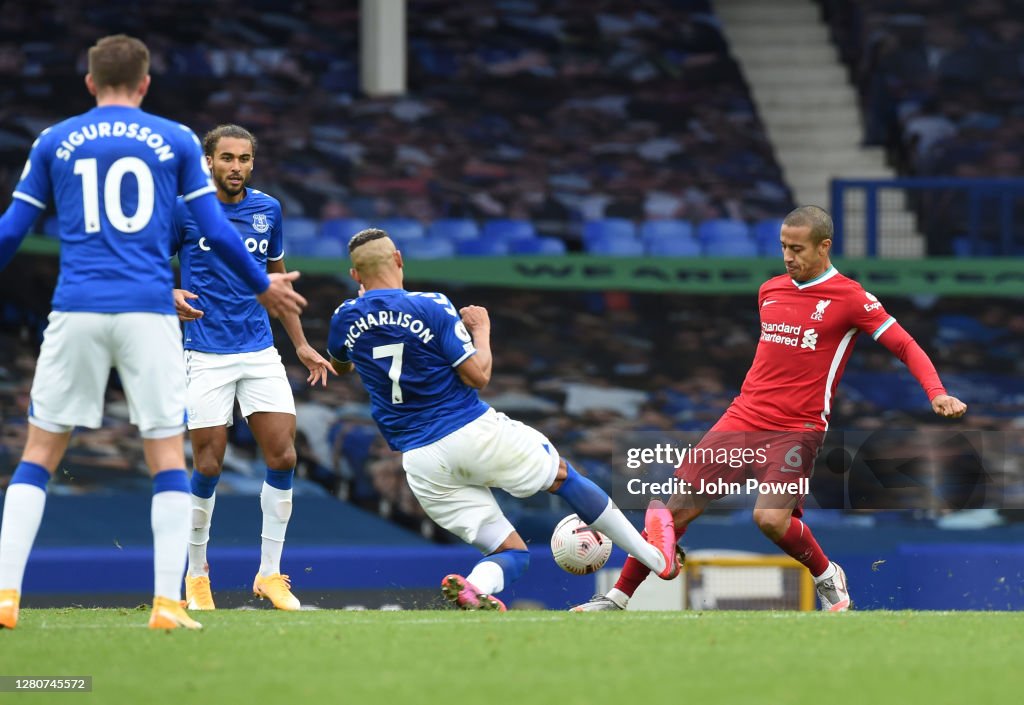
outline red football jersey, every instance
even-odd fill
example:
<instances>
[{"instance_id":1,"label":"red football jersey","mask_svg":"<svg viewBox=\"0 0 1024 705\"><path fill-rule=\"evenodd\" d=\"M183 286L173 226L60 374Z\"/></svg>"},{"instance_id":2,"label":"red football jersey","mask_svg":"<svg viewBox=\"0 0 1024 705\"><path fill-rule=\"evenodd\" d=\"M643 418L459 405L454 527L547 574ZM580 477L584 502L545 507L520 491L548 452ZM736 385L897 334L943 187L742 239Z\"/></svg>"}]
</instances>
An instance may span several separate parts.
<instances>
[{"instance_id":1,"label":"red football jersey","mask_svg":"<svg viewBox=\"0 0 1024 705\"><path fill-rule=\"evenodd\" d=\"M758 298L761 332L754 360L742 386L740 395L733 402L732 411L758 429L793 430L812 429L827 430L834 394L859 332L863 331L876 339L896 322L876 298L857 283L831 267L818 278L799 284L787 275L771 278L760 287Z\"/></svg>"}]
</instances>

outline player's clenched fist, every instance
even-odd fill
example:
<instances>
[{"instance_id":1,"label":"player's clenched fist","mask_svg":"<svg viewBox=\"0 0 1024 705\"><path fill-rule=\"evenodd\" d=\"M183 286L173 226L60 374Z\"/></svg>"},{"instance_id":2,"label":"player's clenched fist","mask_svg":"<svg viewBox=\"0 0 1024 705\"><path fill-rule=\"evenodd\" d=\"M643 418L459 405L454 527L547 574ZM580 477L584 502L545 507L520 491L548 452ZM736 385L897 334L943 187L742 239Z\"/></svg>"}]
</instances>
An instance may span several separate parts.
<instances>
[{"instance_id":1,"label":"player's clenched fist","mask_svg":"<svg viewBox=\"0 0 1024 705\"><path fill-rule=\"evenodd\" d=\"M479 306L472 305L461 308L460 314L467 329L472 333L479 331L489 330L490 326L489 316L486 308Z\"/></svg>"},{"instance_id":2,"label":"player's clenched fist","mask_svg":"<svg viewBox=\"0 0 1024 705\"><path fill-rule=\"evenodd\" d=\"M957 418L961 417L966 413L967 405L957 398L952 396L943 394L935 397L931 402L933 410L936 414L948 418Z\"/></svg>"}]
</instances>

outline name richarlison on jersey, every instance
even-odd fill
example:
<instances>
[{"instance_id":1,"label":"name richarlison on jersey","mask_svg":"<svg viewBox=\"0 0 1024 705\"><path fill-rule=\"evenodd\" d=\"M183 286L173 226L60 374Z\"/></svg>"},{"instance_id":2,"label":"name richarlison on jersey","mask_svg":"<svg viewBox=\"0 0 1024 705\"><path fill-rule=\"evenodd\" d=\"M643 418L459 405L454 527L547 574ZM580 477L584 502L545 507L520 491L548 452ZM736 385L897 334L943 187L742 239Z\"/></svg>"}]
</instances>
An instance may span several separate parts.
<instances>
[{"instance_id":1,"label":"name richarlison on jersey","mask_svg":"<svg viewBox=\"0 0 1024 705\"><path fill-rule=\"evenodd\" d=\"M429 344L434 336L430 329L422 320L414 318L410 313L390 311L380 311L375 314L369 313L355 320L349 328L346 336L345 347L350 350L362 333L376 326L392 325L406 328L420 339L423 344Z\"/></svg>"},{"instance_id":2,"label":"name richarlison on jersey","mask_svg":"<svg viewBox=\"0 0 1024 705\"><path fill-rule=\"evenodd\" d=\"M107 122L103 121L82 126L78 129L69 133L65 139L61 141L60 146L56 151L56 157L68 162L76 148L89 141L101 138L120 137L127 139L133 139L144 143L154 151L160 162L175 158L169 142L160 134L148 126L141 126L137 123L126 123L122 121Z\"/></svg>"}]
</instances>

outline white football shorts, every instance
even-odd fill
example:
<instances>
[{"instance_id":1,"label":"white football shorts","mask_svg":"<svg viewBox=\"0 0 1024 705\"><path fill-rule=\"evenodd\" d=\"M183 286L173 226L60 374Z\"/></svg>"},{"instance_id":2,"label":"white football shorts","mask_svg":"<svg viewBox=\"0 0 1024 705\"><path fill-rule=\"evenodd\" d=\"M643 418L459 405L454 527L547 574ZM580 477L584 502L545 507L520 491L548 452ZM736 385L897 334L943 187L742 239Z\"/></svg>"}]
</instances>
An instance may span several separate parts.
<instances>
[{"instance_id":1,"label":"white football shorts","mask_svg":"<svg viewBox=\"0 0 1024 705\"><path fill-rule=\"evenodd\" d=\"M277 412L295 415L295 405L291 387L278 351L272 346L259 351L233 354L220 354L185 350L187 390L188 429L232 425L234 403L237 398L243 418L257 412Z\"/></svg>"},{"instance_id":2,"label":"white football shorts","mask_svg":"<svg viewBox=\"0 0 1024 705\"><path fill-rule=\"evenodd\" d=\"M107 314L103 313L54 311L49 314L31 391L30 422L45 430L59 432L78 426L98 428L102 425L104 396L111 367L117 369L127 400L131 422L137 426L144 437L161 438L184 432L185 372L180 352L182 337L176 316L142 312Z\"/></svg>"},{"instance_id":3,"label":"white football shorts","mask_svg":"<svg viewBox=\"0 0 1024 705\"><path fill-rule=\"evenodd\" d=\"M547 489L554 483L559 464L559 453L543 434L529 426L490 409L481 416L460 429L431 444L405 452L403 462L409 486L425 511L436 523L489 555L513 532L514 528L501 511L490 488L501 488L516 497L527 497Z\"/></svg>"}]
</instances>

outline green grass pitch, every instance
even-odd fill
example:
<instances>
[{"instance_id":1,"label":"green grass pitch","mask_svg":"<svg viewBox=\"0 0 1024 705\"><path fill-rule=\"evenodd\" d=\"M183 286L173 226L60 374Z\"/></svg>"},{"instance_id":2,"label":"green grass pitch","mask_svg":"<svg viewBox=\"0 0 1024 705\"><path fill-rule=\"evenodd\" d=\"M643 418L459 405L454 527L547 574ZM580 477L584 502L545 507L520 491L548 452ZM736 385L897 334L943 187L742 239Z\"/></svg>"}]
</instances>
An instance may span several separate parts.
<instances>
[{"instance_id":1,"label":"green grass pitch","mask_svg":"<svg viewBox=\"0 0 1024 705\"><path fill-rule=\"evenodd\" d=\"M1 703L102 703L106 704L285 703L291 705L441 703L448 705L611 703L727 704L956 703L1018 702L1024 685L1021 663L1024 613L863 612L834 615L815 613L571 613L521 611L504 614L445 611L369 612L314 611L294 613L228 610L196 614L206 627L202 632L154 632L145 628L149 610L24 609L16 631L0 630L0 675L93 676L93 693L0 694Z\"/></svg>"}]
</instances>

